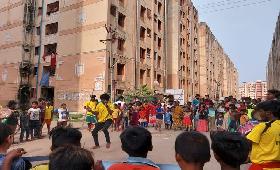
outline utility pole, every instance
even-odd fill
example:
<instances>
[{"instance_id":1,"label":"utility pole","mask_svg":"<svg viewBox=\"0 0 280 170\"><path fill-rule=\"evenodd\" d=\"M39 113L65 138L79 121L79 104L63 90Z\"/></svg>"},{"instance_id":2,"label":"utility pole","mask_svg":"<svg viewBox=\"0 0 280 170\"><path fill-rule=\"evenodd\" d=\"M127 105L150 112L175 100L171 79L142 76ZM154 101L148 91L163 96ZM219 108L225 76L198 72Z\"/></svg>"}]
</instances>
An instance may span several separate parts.
<instances>
[{"instance_id":1,"label":"utility pole","mask_svg":"<svg viewBox=\"0 0 280 170\"><path fill-rule=\"evenodd\" d=\"M113 103L115 100L115 87L114 72L115 64L113 58L114 58L113 55L113 44L116 39L117 39L116 36L117 33L115 27L114 29L111 25L109 26L105 25L105 28L108 34L108 38L104 40L100 40L100 42L104 43L106 42L110 42L109 60L109 66L110 76L111 88L110 86L111 99Z\"/></svg>"}]
</instances>

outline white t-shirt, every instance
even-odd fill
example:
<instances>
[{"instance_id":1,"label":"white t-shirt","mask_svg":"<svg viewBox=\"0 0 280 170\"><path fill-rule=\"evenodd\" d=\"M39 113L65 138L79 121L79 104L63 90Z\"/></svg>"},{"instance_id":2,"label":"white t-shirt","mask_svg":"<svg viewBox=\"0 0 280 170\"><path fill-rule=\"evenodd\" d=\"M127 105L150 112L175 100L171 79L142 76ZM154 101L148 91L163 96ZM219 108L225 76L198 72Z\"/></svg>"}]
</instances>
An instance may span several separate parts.
<instances>
[{"instance_id":1,"label":"white t-shirt","mask_svg":"<svg viewBox=\"0 0 280 170\"><path fill-rule=\"evenodd\" d=\"M28 111L30 119L31 120L40 120L40 112L41 112L40 108L35 108L37 109L32 108L31 107Z\"/></svg>"},{"instance_id":2,"label":"white t-shirt","mask_svg":"<svg viewBox=\"0 0 280 170\"><path fill-rule=\"evenodd\" d=\"M57 111L59 117L58 121L62 122L63 121L67 121L69 116L69 113L67 109L59 108Z\"/></svg>"}]
</instances>

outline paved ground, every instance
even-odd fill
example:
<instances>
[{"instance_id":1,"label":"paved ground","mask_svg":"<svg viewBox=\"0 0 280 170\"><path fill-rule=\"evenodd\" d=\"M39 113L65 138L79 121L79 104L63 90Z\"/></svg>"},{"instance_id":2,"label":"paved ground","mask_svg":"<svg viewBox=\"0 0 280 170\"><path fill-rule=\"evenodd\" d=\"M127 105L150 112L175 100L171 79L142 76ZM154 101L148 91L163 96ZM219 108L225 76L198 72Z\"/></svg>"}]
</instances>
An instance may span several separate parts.
<instances>
[{"instance_id":1,"label":"paved ground","mask_svg":"<svg viewBox=\"0 0 280 170\"><path fill-rule=\"evenodd\" d=\"M155 131L153 128L149 128L153 135L153 143L154 147L153 151L149 153L148 157L155 162L160 163L165 163L176 164L174 157L175 153L174 152L174 145L176 137L180 132L170 131L163 131L160 133ZM114 132L110 133L111 139L112 144L110 149L105 149L105 140L104 135L101 131L99 134L99 139L101 148L97 150L92 150L94 155L95 160L123 160L128 156L121 150L119 136L120 132ZM47 156L50 152L50 147L51 141L46 137L42 139L34 141L20 144L13 145L12 149L13 148L22 147L28 152L25 156ZM80 127L83 134L82 143L83 148L90 149L93 145L93 139L91 135L87 130L86 127L82 127L82 123L74 123L74 127ZM219 165L212 155L210 162L206 164L204 169L209 170L215 170L220 169ZM46 128L44 128L43 134L46 134ZM16 137L16 141L18 141L18 134ZM241 169L248 169L244 167ZM209 137L208 133L205 134Z\"/></svg>"}]
</instances>

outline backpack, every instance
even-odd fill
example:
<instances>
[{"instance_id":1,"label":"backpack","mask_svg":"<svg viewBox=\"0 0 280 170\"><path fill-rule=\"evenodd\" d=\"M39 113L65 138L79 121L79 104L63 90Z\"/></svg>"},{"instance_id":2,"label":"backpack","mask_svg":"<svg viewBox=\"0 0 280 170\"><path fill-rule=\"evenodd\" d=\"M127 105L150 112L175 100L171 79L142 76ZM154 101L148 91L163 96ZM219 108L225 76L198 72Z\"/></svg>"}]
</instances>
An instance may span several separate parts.
<instances>
[{"instance_id":1,"label":"backpack","mask_svg":"<svg viewBox=\"0 0 280 170\"><path fill-rule=\"evenodd\" d=\"M114 164L107 169L110 170L160 170L160 168L158 167L153 166L149 164L135 164L129 163L123 162L125 163L118 163Z\"/></svg>"},{"instance_id":2,"label":"backpack","mask_svg":"<svg viewBox=\"0 0 280 170\"><path fill-rule=\"evenodd\" d=\"M265 128L261 134L265 133L268 129L268 127L269 129L274 121L275 123L275 120L265 123L266 127Z\"/></svg>"}]
</instances>

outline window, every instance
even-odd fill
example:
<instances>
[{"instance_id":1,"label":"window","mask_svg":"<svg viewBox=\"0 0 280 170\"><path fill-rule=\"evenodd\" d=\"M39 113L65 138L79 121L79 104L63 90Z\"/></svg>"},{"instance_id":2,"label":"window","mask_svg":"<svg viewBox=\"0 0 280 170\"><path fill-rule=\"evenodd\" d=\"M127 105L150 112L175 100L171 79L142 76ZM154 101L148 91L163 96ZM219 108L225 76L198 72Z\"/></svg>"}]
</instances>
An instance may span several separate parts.
<instances>
[{"instance_id":1,"label":"window","mask_svg":"<svg viewBox=\"0 0 280 170\"><path fill-rule=\"evenodd\" d=\"M185 4L185 0L180 0L180 6L183 6Z\"/></svg>"},{"instance_id":2,"label":"window","mask_svg":"<svg viewBox=\"0 0 280 170\"><path fill-rule=\"evenodd\" d=\"M151 37L151 29L147 28L147 37Z\"/></svg>"},{"instance_id":3,"label":"window","mask_svg":"<svg viewBox=\"0 0 280 170\"><path fill-rule=\"evenodd\" d=\"M152 14L151 10L147 8L147 16L150 20L152 18Z\"/></svg>"},{"instance_id":4,"label":"window","mask_svg":"<svg viewBox=\"0 0 280 170\"><path fill-rule=\"evenodd\" d=\"M195 45L196 44L198 44L197 38L194 38Z\"/></svg>"},{"instance_id":5,"label":"window","mask_svg":"<svg viewBox=\"0 0 280 170\"><path fill-rule=\"evenodd\" d=\"M118 50L123 51L124 51L124 47L125 41L124 39L118 39Z\"/></svg>"},{"instance_id":6,"label":"window","mask_svg":"<svg viewBox=\"0 0 280 170\"><path fill-rule=\"evenodd\" d=\"M157 39L157 35L158 34L154 33L154 41L158 40Z\"/></svg>"},{"instance_id":7,"label":"window","mask_svg":"<svg viewBox=\"0 0 280 170\"><path fill-rule=\"evenodd\" d=\"M141 26L140 29L140 38L143 42L145 38L145 36L146 29L145 28Z\"/></svg>"},{"instance_id":8,"label":"window","mask_svg":"<svg viewBox=\"0 0 280 170\"><path fill-rule=\"evenodd\" d=\"M47 56L53 54L51 53L56 53L57 45L57 43L53 43L55 44L49 44L44 46L44 55L46 55Z\"/></svg>"},{"instance_id":9,"label":"window","mask_svg":"<svg viewBox=\"0 0 280 170\"><path fill-rule=\"evenodd\" d=\"M38 27L36 27L36 35L40 35L41 33L41 31L40 26Z\"/></svg>"},{"instance_id":10,"label":"window","mask_svg":"<svg viewBox=\"0 0 280 170\"><path fill-rule=\"evenodd\" d=\"M147 69L147 77L148 77L152 76L150 74L151 70L149 69Z\"/></svg>"},{"instance_id":11,"label":"window","mask_svg":"<svg viewBox=\"0 0 280 170\"><path fill-rule=\"evenodd\" d=\"M50 76L55 76L55 73L56 69L50 66L43 66L43 72L45 73L49 73Z\"/></svg>"},{"instance_id":12,"label":"window","mask_svg":"<svg viewBox=\"0 0 280 170\"><path fill-rule=\"evenodd\" d=\"M119 64L118 62L117 67L117 75L120 76L121 75L122 77L125 73L125 65L123 64Z\"/></svg>"},{"instance_id":13,"label":"window","mask_svg":"<svg viewBox=\"0 0 280 170\"><path fill-rule=\"evenodd\" d=\"M159 1L158 3L158 13L160 14L162 9L162 5Z\"/></svg>"},{"instance_id":14,"label":"window","mask_svg":"<svg viewBox=\"0 0 280 170\"><path fill-rule=\"evenodd\" d=\"M150 58L151 53L151 49L149 48L147 48L147 58Z\"/></svg>"},{"instance_id":15,"label":"window","mask_svg":"<svg viewBox=\"0 0 280 170\"><path fill-rule=\"evenodd\" d=\"M146 50L142 48L140 48L140 60L142 64L144 62L146 57L145 58L146 53Z\"/></svg>"},{"instance_id":16,"label":"window","mask_svg":"<svg viewBox=\"0 0 280 170\"><path fill-rule=\"evenodd\" d=\"M37 75L38 73L38 67L36 65L33 69L33 75Z\"/></svg>"},{"instance_id":17,"label":"window","mask_svg":"<svg viewBox=\"0 0 280 170\"><path fill-rule=\"evenodd\" d=\"M157 77L157 81L159 84L160 86L162 82L161 78L162 79L160 74L158 74Z\"/></svg>"},{"instance_id":18,"label":"window","mask_svg":"<svg viewBox=\"0 0 280 170\"><path fill-rule=\"evenodd\" d=\"M42 15L42 7L38 7L38 11L37 15L40 16Z\"/></svg>"},{"instance_id":19,"label":"window","mask_svg":"<svg viewBox=\"0 0 280 170\"><path fill-rule=\"evenodd\" d=\"M110 10L110 14L114 16L115 17L116 17L117 11L117 7L115 5L111 5Z\"/></svg>"},{"instance_id":20,"label":"window","mask_svg":"<svg viewBox=\"0 0 280 170\"><path fill-rule=\"evenodd\" d=\"M161 38L158 38L158 47L160 50L161 46Z\"/></svg>"},{"instance_id":21,"label":"window","mask_svg":"<svg viewBox=\"0 0 280 170\"><path fill-rule=\"evenodd\" d=\"M158 68L161 68L161 56L158 56L157 64Z\"/></svg>"},{"instance_id":22,"label":"window","mask_svg":"<svg viewBox=\"0 0 280 170\"><path fill-rule=\"evenodd\" d=\"M76 64L75 67L75 74L78 76L80 76L84 74L84 64Z\"/></svg>"},{"instance_id":23,"label":"window","mask_svg":"<svg viewBox=\"0 0 280 170\"><path fill-rule=\"evenodd\" d=\"M144 84L145 72L147 71L140 69L140 84L143 85Z\"/></svg>"},{"instance_id":24,"label":"window","mask_svg":"<svg viewBox=\"0 0 280 170\"><path fill-rule=\"evenodd\" d=\"M183 26L180 22L180 32L181 34L183 30Z\"/></svg>"},{"instance_id":25,"label":"window","mask_svg":"<svg viewBox=\"0 0 280 170\"><path fill-rule=\"evenodd\" d=\"M39 53L40 47L38 46L36 47L35 48L35 55L39 55Z\"/></svg>"},{"instance_id":26,"label":"window","mask_svg":"<svg viewBox=\"0 0 280 170\"><path fill-rule=\"evenodd\" d=\"M162 28L162 23L159 19L158 21L158 31L160 32Z\"/></svg>"},{"instance_id":27,"label":"window","mask_svg":"<svg viewBox=\"0 0 280 170\"><path fill-rule=\"evenodd\" d=\"M125 19L126 16L124 14L120 13L118 15L118 25L122 27L124 27Z\"/></svg>"},{"instance_id":28,"label":"window","mask_svg":"<svg viewBox=\"0 0 280 170\"><path fill-rule=\"evenodd\" d=\"M158 59L157 58L157 52L154 52L154 60Z\"/></svg>"},{"instance_id":29,"label":"window","mask_svg":"<svg viewBox=\"0 0 280 170\"><path fill-rule=\"evenodd\" d=\"M124 91L125 90L117 89L116 90L116 94L119 95L123 95Z\"/></svg>"},{"instance_id":30,"label":"window","mask_svg":"<svg viewBox=\"0 0 280 170\"><path fill-rule=\"evenodd\" d=\"M47 5L47 15L49 15L58 11L59 11L59 1L57 1L53 3Z\"/></svg>"},{"instance_id":31,"label":"window","mask_svg":"<svg viewBox=\"0 0 280 170\"><path fill-rule=\"evenodd\" d=\"M142 20L144 20L146 11L146 8L142 6L141 7L140 12L140 16Z\"/></svg>"},{"instance_id":32,"label":"window","mask_svg":"<svg viewBox=\"0 0 280 170\"><path fill-rule=\"evenodd\" d=\"M55 34L58 32L58 22L54 23L46 25L45 32L46 35Z\"/></svg>"}]
</instances>

